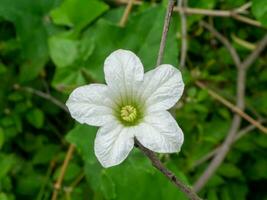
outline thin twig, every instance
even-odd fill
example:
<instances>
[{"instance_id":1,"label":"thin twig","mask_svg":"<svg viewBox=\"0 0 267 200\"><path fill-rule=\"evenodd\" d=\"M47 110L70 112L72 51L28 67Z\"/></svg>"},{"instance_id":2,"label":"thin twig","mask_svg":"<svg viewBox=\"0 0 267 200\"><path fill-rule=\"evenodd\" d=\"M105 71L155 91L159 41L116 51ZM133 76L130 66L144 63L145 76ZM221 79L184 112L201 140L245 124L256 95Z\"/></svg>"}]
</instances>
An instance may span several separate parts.
<instances>
[{"instance_id":1,"label":"thin twig","mask_svg":"<svg viewBox=\"0 0 267 200\"><path fill-rule=\"evenodd\" d=\"M149 158L153 166L157 169L163 174L180 190L190 199L193 200L201 200L201 199L190 187L186 185L177 178L174 173L167 169L161 162L158 158L155 153L143 146L140 142L135 139L135 143L138 148Z\"/></svg>"},{"instance_id":2,"label":"thin twig","mask_svg":"<svg viewBox=\"0 0 267 200\"><path fill-rule=\"evenodd\" d=\"M66 106L60 101L54 97L47 93L45 93L43 92L30 87L21 87L17 85L15 85L14 88L17 89L21 89L33 94L49 101L54 104L60 108L64 111L68 113L69 112Z\"/></svg>"},{"instance_id":3,"label":"thin twig","mask_svg":"<svg viewBox=\"0 0 267 200\"><path fill-rule=\"evenodd\" d=\"M122 4L128 4L129 0L116 0L115 3L119 5ZM144 3L142 1L136 0L132 3L135 5L141 5Z\"/></svg>"},{"instance_id":4,"label":"thin twig","mask_svg":"<svg viewBox=\"0 0 267 200\"><path fill-rule=\"evenodd\" d=\"M56 161L54 160L56 159L52 159L50 162L50 164L47 170L45 178L42 184L41 183L41 188L37 196L36 200L42 200L43 198L43 194L44 196L46 186L49 181L49 177L50 177L55 166Z\"/></svg>"},{"instance_id":5,"label":"thin twig","mask_svg":"<svg viewBox=\"0 0 267 200\"><path fill-rule=\"evenodd\" d=\"M187 53L187 22L185 14L184 14L181 9L180 15L181 21L181 48L180 65L180 66L182 70L185 66L186 57ZM178 1L177 6L181 8L186 8L187 4L187 0L176 0Z\"/></svg>"},{"instance_id":6,"label":"thin twig","mask_svg":"<svg viewBox=\"0 0 267 200\"><path fill-rule=\"evenodd\" d=\"M257 21L241 15L234 13L232 13L231 16L232 18L244 23L254 26L261 28L266 28L264 27L263 27L261 23Z\"/></svg>"},{"instance_id":7,"label":"thin twig","mask_svg":"<svg viewBox=\"0 0 267 200\"><path fill-rule=\"evenodd\" d=\"M163 55L166 43L166 39L169 28L170 22L171 17L173 9L175 2L174 0L169 0L168 5L168 6L165 17L163 29L162 34L160 45L158 56L157 62L157 66L159 66L162 62Z\"/></svg>"},{"instance_id":8,"label":"thin twig","mask_svg":"<svg viewBox=\"0 0 267 200\"><path fill-rule=\"evenodd\" d=\"M240 115L236 114L235 114L233 118L231 126L223 143L220 149L209 165L205 170L204 172L196 182L193 187L196 192L200 191L205 185L208 181L209 179L215 172L222 162L229 151L230 147L234 140L236 132L237 132L241 124L241 119ZM245 101L244 103L245 90L246 72L243 68L239 68L238 71L237 85L237 89L236 106L242 110L244 109Z\"/></svg>"},{"instance_id":9,"label":"thin twig","mask_svg":"<svg viewBox=\"0 0 267 200\"><path fill-rule=\"evenodd\" d=\"M238 8L237 8L233 10L237 13L245 13L247 10L248 9L252 6L252 2L248 2Z\"/></svg>"},{"instance_id":10,"label":"thin twig","mask_svg":"<svg viewBox=\"0 0 267 200\"><path fill-rule=\"evenodd\" d=\"M258 44L255 49L245 60L242 64L243 68L247 69L248 68L251 66L258 57L259 55L264 49L267 45L267 33L258 43Z\"/></svg>"},{"instance_id":11,"label":"thin twig","mask_svg":"<svg viewBox=\"0 0 267 200\"><path fill-rule=\"evenodd\" d=\"M124 27L127 21L133 5L135 0L128 0L127 6L126 7L124 11L124 13L119 23L119 26Z\"/></svg>"},{"instance_id":12,"label":"thin twig","mask_svg":"<svg viewBox=\"0 0 267 200\"><path fill-rule=\"evenodd\" d=\"M213 10L194 8L190 8L188 7L184 9L183 8L175 7L174 6L174 11L177 12L183 12L188 15L193 15L191 14L197 15L201 15L221 17L232 17L232 18L244 23L246 23L250 25L262 28L264 28L261 23L257 21L241 15L237 13L239 12L238 11L218 10Z\"/></svg>"},{"instance_id":13,"label":"thin twig","mask_svg":"<svg viewBox=\"0 0 267 200\"><path fill-rule=\"evenodd\" d=\"M220 102L227 107L240 116L250 123L252 124L264 133L267 134L267 128L263 126L260 122L254 119L247 114L238 107L236 106L226 99L212 90L207 87L204 83L200 81L196 81L195 84L199 87L203 89L207 90L208 94Z\"/></svg>"},{"instance_id":14,"label":"thin twig","mask_svg":"<svg viewBox=\"0 0 267 200\"><path fill-rule=\"evenodd\" d=\"M85 174L83 170L70 185L64 188L64 191L68 194L65 194L69 197L71 197L71 194L76 186L82 181L85 176Z\"/></svg>"},{"instance_id":15,"label":"thin twig","mask_svg":"<svg viewBox=\"0 0 267 200\"><path fill-rule=\"evenodd\" d=\"M206 22L204 21L200 21L200 25L207 29L208 30L219 40L220 40L221 43L225 45L225 46L228 50L230 54L231 55L234 62L237 67L240 68L241 63L240 58L234 47L232 46L228 39L221 34L213 27Z\"/></svg>"},{"instance_id":16,"label":"thin twig","mask_svg":"<svg viewBox=\"0 0 267 200\"><path fill-rule=\"evenodd\" d=\"M74 151L75 149L75 145L71 144L70 145L68 149L67 153L62 166L61 169L59 176L54 186L54 190L51 200L56 200L58 195L58 193L61 187L62 182L64 178L66 170L71 159Z\"/></svg>"},{"instance_id":17,"label":"thin twig","mask_svg":"<svg viewBox=\"0 0 267 200\"><path fill-rule=\"evenodd\" d=\"M223 17L228 18L226 17L231 17L236 20L247 24L261 28L264 28L261 23L257 21L241 15L239 15L245 13L245 9L247 9L249 8L248 4L244 4L244 5L238 8L231 10L213 10L207 9L195 8L185 7L187 8L174 7L173 11L178 12L182 12L187 15L202 15L218 17ZM119 4L124 4L129 3L125 0L117 0L115 1ZM141 2L135 2L135 5L140 5L143 3Z\"/></svg>"},{"instance_id":18,"label":"thin twig","mask_svg":"<svg viewBox=\"0 0 267 200\"><path fill-rule=\"evenodd\" d=\"M203 188L210 178L221 164L229 151L231 146L233 143L237 132L240 127L241 123L241 117L239 114L235 114L233 118L231 126L225 139L222 145L209 165L194 185L194 190L197 192L201 190ZM237 86L236 88L237 92L236 101L236 105L239 109L243 111L245 106L245 98L246 78L246 74L247 70L267 45L267 39L265 35L263 38L258 44L256 48L238 68L237 81ZM260 123L256 121L256 125L254 122L255 127L257 125L258 129ZM262 131L266 132L267 128L263 127ZM248 121L249 116L247 114L246 118Z\"/></svg>"}]
</instances>

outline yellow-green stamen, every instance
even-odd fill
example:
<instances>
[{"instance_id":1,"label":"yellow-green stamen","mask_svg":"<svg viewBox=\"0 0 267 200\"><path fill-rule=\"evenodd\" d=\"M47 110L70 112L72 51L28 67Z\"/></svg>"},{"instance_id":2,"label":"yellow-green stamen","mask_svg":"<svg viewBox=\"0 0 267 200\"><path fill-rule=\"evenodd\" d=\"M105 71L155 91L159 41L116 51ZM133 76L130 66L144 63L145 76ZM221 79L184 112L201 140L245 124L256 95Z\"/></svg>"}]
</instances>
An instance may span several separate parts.
<instances>
[{"instance_id":1,"label":"yellow-green stamen","mask_svg":"<svg viewBox=\"0 0 267 200\"><path fill-rule=\"evenodd\" d=\"M133 122L135 121L137 116L137 112L136 108L130 105L125 105L127 106L124 106L121 108L120 115L122 119L123 120L127 122Z\"/></svg>"}]
</instances>

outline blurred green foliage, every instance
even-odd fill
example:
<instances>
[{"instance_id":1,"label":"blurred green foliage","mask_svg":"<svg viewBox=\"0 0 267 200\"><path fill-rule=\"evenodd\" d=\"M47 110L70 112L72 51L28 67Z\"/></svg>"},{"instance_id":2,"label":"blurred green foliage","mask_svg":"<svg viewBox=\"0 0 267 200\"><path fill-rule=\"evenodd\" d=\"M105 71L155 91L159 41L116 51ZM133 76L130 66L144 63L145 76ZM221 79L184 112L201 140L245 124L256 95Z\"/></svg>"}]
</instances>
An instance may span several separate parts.
<instances>
[{"instance_id":1,"label":"blurred green foliage","mask_svg":"<svg viewBox=\"0 0 267 200\"><path fill-rule=\"evenodd\" d=\"M166 178L153 168L147 159L136 148L123 164L109 169L102 168L96 159L93 150L96 128L83 125L74 124L74 120L59 107L48 100L40 97L34 91L41 91L50 94L64 103L69 93L78 86L92 82L103 82L103 61L113 51L120 48L132 50L140 57L147 71L155 66L161 35L167 1L145 1L139 6L134 6L126 26L122 28L117 25L123 13L125 7L112 0L0 0L0 153L0 200L27 200L34 199L41 200L50 199L53 191L53 185L59 174L69 142L77 145L77 150L67 170L58 199L77 200L83 199L104 200L114 199L123 200L127 199L140 200L146 199L159 200L187 199ZM207 166L208 162L195 166L198 160L221 144L230 126L232 113L213 99L204 91L196 87L190 72L196 73L218 92L234 102L235 92L236 70L227 49L210 34L197 24L202 19L209 20L222 33L229 38L243 59L252 51L234 40L234 36L255 44L267 31L262 28L255 28L229 18L214 18L197 15L188 16L188 50L187 69L182 72L186 85L186 89L182 99L174 112L177 120L185 134L185 142L180 154L160 155L161 160L185 182L191 185ZM254 130L235 143L227 158L200 194L204 198L211 200L242 200L247 199L260 200L267 199L267 136ZM266 50L249 70L247 83L246 112L255 117L267 118L267 86ZM168 35L164 58L164 62L178 66L180 50L180 19L178 13L174 13ZM212 9L233 9L248 2L244 0L233 1L229 0L188 0L189 7ZM247 17L255 18L267 27L267 0L252 0L251 14ZM243 127L249 125L244 121Z\"/></svg>"}]
</instances>

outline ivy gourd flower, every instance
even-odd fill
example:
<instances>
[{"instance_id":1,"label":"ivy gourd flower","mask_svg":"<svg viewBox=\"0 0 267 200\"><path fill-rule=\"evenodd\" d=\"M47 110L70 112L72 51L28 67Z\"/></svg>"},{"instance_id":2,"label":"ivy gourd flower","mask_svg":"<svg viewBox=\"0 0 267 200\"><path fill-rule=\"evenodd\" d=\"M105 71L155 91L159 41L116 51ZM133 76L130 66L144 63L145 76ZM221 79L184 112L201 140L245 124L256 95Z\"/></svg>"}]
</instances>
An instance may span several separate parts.
<instances>
[{"instance_id":1,"label":"ivy gourd flower","mask_svg":"<svg viewBox=\"0 0 267 200\"><path fill-rule=\"evenodd\" d=\"M175 120L167 110L173 106L178 101L182 94L184 89L184 85L180 71L169 64L164 64L144 74L144 69L140 60L133 52L126 50L116 50L107 57L104 63L104 72L107 85L103 84L90 84L76 88L71 94L66 103L72 117L80 123L96 126L100 126L96 136L94 147L96 156L100 162L104 167L108 167L120 164L128 155L134 146L134 137L144 146L153 151L161 153L170 153L180 151L184 139L182 131Z\"/></svg>"}]
</instances>

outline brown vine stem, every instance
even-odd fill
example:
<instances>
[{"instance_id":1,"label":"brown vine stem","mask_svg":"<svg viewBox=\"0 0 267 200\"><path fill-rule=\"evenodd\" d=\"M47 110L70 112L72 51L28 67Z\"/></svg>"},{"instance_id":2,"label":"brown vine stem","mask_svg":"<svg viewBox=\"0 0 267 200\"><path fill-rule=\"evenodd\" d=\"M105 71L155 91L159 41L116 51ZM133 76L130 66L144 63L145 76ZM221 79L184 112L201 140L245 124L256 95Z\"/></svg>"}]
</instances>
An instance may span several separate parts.
<instances>
[{"instance_id":1,"label":"brown vine stem","mask_svg":"<svg viewBox=\"0 0 267 200\"><path fill-rule=\"evenodd\" d=\"M233 118L231 126L225 139L222 145L214 157L209 165L194 185L194 190L197 192L201 190L206 184L211 177L224 160L232 145L234 141L236 134L240 127L241 123L241 115L236 113ZM245 107L245 96L246 80L246 76L247 70L258 57L263 50L267 45L267 33L258 43L258 44L254 51L237 67L238 71L237 76L237 82L236 89L237 93L236 98L236 107L243 111ZM257 120L255 125L259 128ZM251 116L246 116L246 121ZM265 126L262 131L266 130Z\"/></svg>"},{"instance_id":2,"label":"brown vine stem","mask_svg":"<svg viewBox=\"0 0 267 200\"><path fill-rule=\"evenodd\" d=\"M163 29L162 34L160 45L158 56L157 62L157 66L158 66L162 63L163 55L166 43L167 34L169 29L170 22L173 9L175 2L174 0L169 0L168 5L168 6L165 17Z\"/></svg>"},{"instance_id":3,"label":"brown vine stem","mask_svg":"<svg viewBox=\"0 0 267 200\"><path fill-rule=\"evenodd\" d=\"M213 10L207 9L195 8L185 7L187 8L174 7L173 11L174 10L176 12L182 12L187 15L202 15L218 17L226 17L224 18L230 17L238 21L254 26L261 28L264 28L261 23L253 19L251 19L242 15L239 15L245 13L246 9L247 9L251 6L248 4L244 4L244 5L238 8L231 10ZM119 4L125 4L129 2L126 0L117 0L115 1ZM143 3L139 1L138 1L134 3L137 5L141 5Z\"/></svg>"},{"instance_id":4,"label":"brown vine stem","mask_svg":"<svg viewBox=\"0 0 267 200\"><path fill-rule=\"evenodd\" d=\"M61 187L62 182L64 178L66 170L71 159L75 149L75 145L71 144L70 144L65 158L61 168L60 174L54 186L54 189L51 200L56 200L58 195L58 193ZM64 104L54 97L47 93L28 87L21 87L18 85L14 85L14 88L17 89L21 89L47 100L58 106L60 108L66 112L69 113L68 109L67 108Z\"/></svg>"},{"instance_id":5,"label":"brown vine stem","mask_svg":"<svg viewBox=\"0 0 267 200\"><path fill-rule=\"evenodd\" d=\"M186 58L187 54L187 24L186 15L181 10L180 14L181 24L181 48L180 65L181 69L184 69L185 65ZM178 7L182 8L186 8L187 4L187 0L177 0L178 4L177 2Z\"/></svg>"},{"instance_id":6,"label":"brown vine stem","mask_svg":"<svg viewBox=\"0 0 267 200\"><path fill-rule=\"evenodd\" d=\"M177 178L174 173L167 169L158 158L154 152L148 149L142 145L139 141L135 139L135 143L138 148L149 158L153 166L157 169L164 175L180 190L190 199L193 200L201 200L201 199L190 187L186 185Z\"/></svg>"},{"instance_id":7,"label":"brown vine stem","mask_svg":"<svg viewBox=\"0 0 267 200\"><path fill-rule=\"evenodd\" d=\"M211 162L200 177L196 182L194 185L194 189L197 193L198 192L204 187L210 178L221 164L227 154L228 153L233 142L237 131L239 130L241 123L241 119L240 115L236 114L235 114L233 118L231 126L223 143L220 149L215 156ZM246 72L244 69L240 68L238 70L237 85L236 106L241 110L243 110L245 105L245 98L244 100L245 94L245 90Z\"/></svg>"},{"instance_id":8,"label":"brown vine stem","mask_svg":"<svg viewBox=\"0 0 267 200\"><path fill-rule=\"evenodd\" d=\"M124 13L119 23L119 26L124 27L127 21L133 5L135 0L129 0L127 4L126 9L125 8Z\"/></svg>"},{"instance_id":9,"label":"brown vine stem","mask_svg":"<svg viewBox=\"0 0 267 200\"><path fill-rule=\"evenodd\" d=\"M234 112L243 118L256 127L264 133L267 134L267 128L263 126L260 122L254 119L247 114L239 108L226 99L215 92L207 87L204 83L200 81L196 81L195 84L199 87L206 90L210 96L211 96L233 111Z\"/></svg>"},{"instance_id":10,"label":"brown vine stem","mask_svg":"<svg viewBox=\"0 0 267 200\"><path fill-rule=\"evenodd\" d=\"M240 68L241 62L240 58L236 50L231 44L227 38L225 37L220 33L213 27L206 22L201 20L199 24L208 30L227 48L237 68Z\"/></svg>"},{"instance_id":11,"label":"brown vine stem","mask_svg":"<svg viewBox=\"0 0 267 200\"><path fill-rule=\"evenodd\" d=\"M169 180L191 200L201 200L201 199L192 189L177 178L174 173L169 170L163 165L154 152L150 150L145 147L136 139L135 140L135 144L150 160L153 166L166 176ZM161 64L166 42L167 33L169 28L170 21L171 15L174 5L174 0L170 0L168 6L164 22L161 41L160 46L160 48L157 61L157 66Z\"/></svg>"},{"instance_id":12,"label":"brown vine stem","mask_svg":"<svg viewBox=\"0 0 267 200\"><path fill-rule=\"evenodd\" d=\"M51 200L55 200L57 199L58 193L61 187L63 179L64 179L65 173L69 163L72 157L73 153L75 149L75 145L71 144L70 145L68 149L67 153L62 166L59 176L55 184L54 185L54 189L53 194Z\"/></svg>"},{"instance_id":13,"label":"brown vine stem","mask_svg":"<svg viewBox=\"0 0 267 200\"><path fill-rule=\"evenodd\" d=\"M16 89L20 89L33 94L49 101L54 104L60 108L64 111L68 113L69 112L66 106L61 102L57 99L50 95L50 94L42 92L42 91L34 89L35 88L27 87L22 87L19 85L15 84L14 87Z\"/></svg>"},{"instance_id":14,"label":"brown vine stem","mask_svg":"<svg viewBox=\"0 0 267 200\"><path fill-rule=\"evenodd\" d=\"M61 170L60 174L54 186L54 191L52 196L52 200L56 200L58 195L58 191L60 190L62 182L64 178L65 172L74 151L75 147L73 144L70 144L68 148L68 152L67 153L63 164ZM27 87L20 87L19 85L15 85L14 88L17 89L21 89L47 100L54 104L60 108L64 111L68 113L69 113L68 109L67 108L64 104L54 97L47 93L37 90L33 88Z\"/></svg>"}]
</instances>

